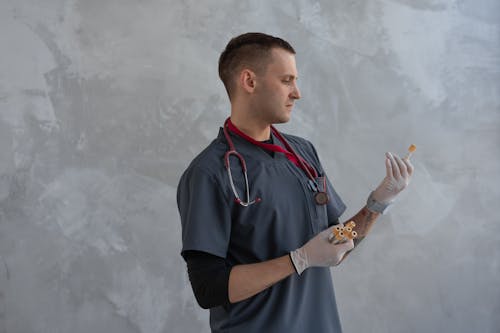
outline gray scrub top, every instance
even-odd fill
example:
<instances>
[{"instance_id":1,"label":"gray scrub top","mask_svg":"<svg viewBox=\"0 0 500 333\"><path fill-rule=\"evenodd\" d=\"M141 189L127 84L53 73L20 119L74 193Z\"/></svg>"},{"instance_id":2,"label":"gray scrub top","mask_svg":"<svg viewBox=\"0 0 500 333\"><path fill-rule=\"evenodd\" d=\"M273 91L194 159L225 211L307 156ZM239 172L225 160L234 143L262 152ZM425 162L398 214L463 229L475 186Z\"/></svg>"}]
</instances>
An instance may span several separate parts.
<instances>
[{"instance_id":1,"label":"gray scrub top","mask_svg":"<svg viewBox=\"0 0 500 333\"><path fill-rule=\"evenodd\" d=\"M303 245L315 235L329 226L336 223L346 207L327 179L327 189L330 200L328 204L321 206L316 204L305 173L280 153L270 154L264 150L231 133L231 137L238 152L243 155L247 164L251 199L259 196L263 201L245 208L235 202L224 163L224 154L229 149L221 127L218 137L194 159L181 177L177 192L177 200L182 226L182 251L191 250L203 251L226 259L228 265L248 264L269 260L285 255ZM210 308L210 325L213 332L342 332L329 268L312 267L303 272L301 276L294 274L250 298L241 302ZM295 151L315 168L320 176L325 175L314 147L309 141L295 136L283 134ZM239 197L246 200L244 180L238 159L231 157L231 169ZM273 144L283 145L273 134Z\"/></svg>"}]
</instances>

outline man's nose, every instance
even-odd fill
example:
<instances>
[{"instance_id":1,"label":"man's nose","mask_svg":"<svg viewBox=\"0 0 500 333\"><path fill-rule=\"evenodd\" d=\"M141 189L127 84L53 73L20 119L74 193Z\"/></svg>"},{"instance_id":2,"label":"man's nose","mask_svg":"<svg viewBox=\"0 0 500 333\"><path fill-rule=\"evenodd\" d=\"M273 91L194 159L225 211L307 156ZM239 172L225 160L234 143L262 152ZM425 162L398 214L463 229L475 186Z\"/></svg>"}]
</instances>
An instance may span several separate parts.
<instances>
[{"instance_id":1,"label":"man's nose","mask_svg":"<svg viewBox=\"0 0 500 333\"><path fill-rule=\"evenodd\" d=\"M293 99L299 99L301 98L301 94L299 89L297 85L298 84L295 84L293 89L290 95Z\"/></svg>"}]
</instances>

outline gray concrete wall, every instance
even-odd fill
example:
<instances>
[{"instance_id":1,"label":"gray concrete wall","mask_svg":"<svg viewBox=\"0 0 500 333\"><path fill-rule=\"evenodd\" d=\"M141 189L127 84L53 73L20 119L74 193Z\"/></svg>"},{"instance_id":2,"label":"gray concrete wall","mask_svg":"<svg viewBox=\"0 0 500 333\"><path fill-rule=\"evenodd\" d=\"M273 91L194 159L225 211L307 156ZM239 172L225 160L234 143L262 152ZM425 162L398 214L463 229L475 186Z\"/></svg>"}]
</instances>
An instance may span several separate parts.
<instances>
[{"instance_id":1,"label":"gray concrete wall","mask_svg":"<svg viewBox=\"0 0 500 333\"><path fill-rule=\"evenodd\" d=\"M215 136L230 107L217 74L217 57L231 36L248 31L262 31L281 36L295 45L303 99L295 106L292 121L280 129L306 137L315 143L325 166L348 207L344 219L355 213L384 175L384 151L403 153L411 142L419 147L413 159L416 170L412 185L347 262L332 270L345 332L500 332L500 222L498 210L500 195L500 4L494 0L257 1L79 0L0 0L0 332L149 332L208 332L208 313L196 306L180 254L180 225L174 197L179 176L193 157Z\"/></svg>"}]
</instances>

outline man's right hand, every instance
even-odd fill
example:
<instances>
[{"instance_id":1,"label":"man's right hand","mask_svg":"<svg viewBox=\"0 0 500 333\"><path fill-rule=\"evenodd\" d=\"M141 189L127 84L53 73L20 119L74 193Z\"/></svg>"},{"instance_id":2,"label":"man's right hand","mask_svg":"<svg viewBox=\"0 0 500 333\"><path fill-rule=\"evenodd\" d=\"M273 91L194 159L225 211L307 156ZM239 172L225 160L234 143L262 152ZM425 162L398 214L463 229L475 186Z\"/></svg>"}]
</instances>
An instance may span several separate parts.
<instances>
[{"instance_id":1,"label":"man's right hand","mask_svg":"<svg viewBox=\"0 0 500 333\"><path fill-rule=\"evenodd\" d=\"M337 244L333 244L328 240L329 236L332 232L332 227L330 227L321 232L311 239L303 246L290 253L290 256L298 274L300 275L304 270L310 267L326 267L335 266L339 263L346 252L354 248L354 244L352 240L349 240L343 243Z\"/></svg>"}]
</instances>

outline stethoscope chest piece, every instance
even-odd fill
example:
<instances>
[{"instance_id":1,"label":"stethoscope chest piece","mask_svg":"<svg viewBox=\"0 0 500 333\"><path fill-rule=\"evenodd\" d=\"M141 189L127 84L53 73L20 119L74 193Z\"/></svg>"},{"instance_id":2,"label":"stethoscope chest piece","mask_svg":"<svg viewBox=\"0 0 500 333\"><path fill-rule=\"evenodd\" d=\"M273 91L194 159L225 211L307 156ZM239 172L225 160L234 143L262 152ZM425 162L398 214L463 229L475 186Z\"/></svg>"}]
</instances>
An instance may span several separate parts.
<instances>
[{"instance_id":1,"label":"stethoscope chest piece","mask_svg":"<svg viewBox=\"0 0 500 333\"><path fill-rule=\"evenodd\" d=\"M315 193L314 197L315 201L318 205L324 205L328 203L329 199L329 198L326 192L321 191L316 193Z\"/></svg>"}]
</instances>

